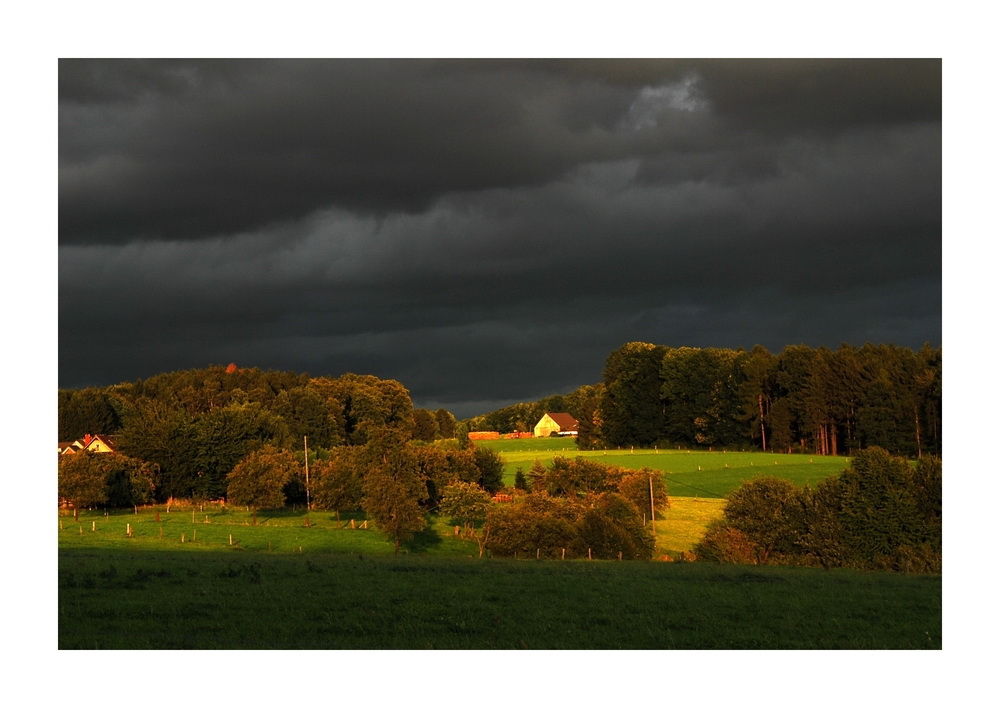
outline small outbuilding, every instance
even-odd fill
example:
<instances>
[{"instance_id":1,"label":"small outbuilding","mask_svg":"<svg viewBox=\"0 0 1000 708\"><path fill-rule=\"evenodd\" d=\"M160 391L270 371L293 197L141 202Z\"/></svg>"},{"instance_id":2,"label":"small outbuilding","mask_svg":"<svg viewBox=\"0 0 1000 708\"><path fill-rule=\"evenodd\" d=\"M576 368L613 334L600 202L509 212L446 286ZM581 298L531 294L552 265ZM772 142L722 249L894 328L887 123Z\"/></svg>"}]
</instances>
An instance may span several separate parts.
<instances>
[{"instance_id":1,"label":"small outbuilding","mask_svg":"<svg viewBox=\"0 0 1000 708\"><path fill-rule=\"evenodd\" d=\"M548 437L554 432L561 436L576 436L578 433L578 422L573 416L567 413L550 413L546 412L533 429L535 437Z\"/></svg>"}]
</instances>

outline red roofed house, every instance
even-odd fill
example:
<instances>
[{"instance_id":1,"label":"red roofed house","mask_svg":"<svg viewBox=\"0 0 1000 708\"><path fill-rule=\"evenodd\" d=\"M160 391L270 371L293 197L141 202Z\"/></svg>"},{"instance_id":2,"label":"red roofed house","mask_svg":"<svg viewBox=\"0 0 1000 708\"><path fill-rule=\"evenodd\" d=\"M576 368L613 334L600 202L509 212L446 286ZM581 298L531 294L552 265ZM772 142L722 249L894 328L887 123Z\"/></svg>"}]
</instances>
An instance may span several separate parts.
<instances>
[{"instance_id":1,"label":"red roofed house","mask_svg":"<svg viewBox=\"0 0 1000 708\"><path fill-rule=\"evenodd\" d=\"M81 451L87 451L95 453L111 453L116 452L116 447L112 439L107 436L86 434L82 439L71 442L59 442L59 455L74 454Z\"/></svg>"},{"instance_id":2,"label":"red roofed house","mask_svg":"<svg viewBox=\"0 0 1000 708\"><path fill-rule=\"evenodd\" d=\"M561 436L576 436L578 433L578 422L574 417L567 413L545 413L534 428L535 437L548 437L554 432Z\"/></svg>"},{"instance_id":3,"label":"red roofed house","mask_svg":"<svg viewBox=\"0 0 1000 708\"><path fill-rule=\"evenodd\" d=\"M108 453L115 452L116 448L112 440L106 436L98 434L92 436L88 434L84 439L85 444L84 449L90 452L99 453Z\"/></svg>"}]
</instances>

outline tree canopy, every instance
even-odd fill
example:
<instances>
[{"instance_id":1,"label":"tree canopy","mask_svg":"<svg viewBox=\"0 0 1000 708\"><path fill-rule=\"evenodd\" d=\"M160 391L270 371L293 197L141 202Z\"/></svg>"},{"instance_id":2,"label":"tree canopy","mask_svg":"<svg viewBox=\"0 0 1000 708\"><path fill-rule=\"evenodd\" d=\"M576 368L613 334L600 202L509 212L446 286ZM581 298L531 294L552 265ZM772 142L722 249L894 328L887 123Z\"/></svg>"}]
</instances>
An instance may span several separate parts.
<instances>
[{"instance_id":1,"label":"tree canopy","mask_svg":"<svg viewBox=\"0 0 1000 708\"><path fill-rule=\"evenodd\" d=\"M382 439L370 445L367 454L369 465L362 484L363 496L363 509L376 525L393 540L396 555L402 542L407 541L426 526L425 511L421 505L427 498L427 486L425 477L421 474L416 456L399 440L394 441Z\"/></svg>"}]
</instances>

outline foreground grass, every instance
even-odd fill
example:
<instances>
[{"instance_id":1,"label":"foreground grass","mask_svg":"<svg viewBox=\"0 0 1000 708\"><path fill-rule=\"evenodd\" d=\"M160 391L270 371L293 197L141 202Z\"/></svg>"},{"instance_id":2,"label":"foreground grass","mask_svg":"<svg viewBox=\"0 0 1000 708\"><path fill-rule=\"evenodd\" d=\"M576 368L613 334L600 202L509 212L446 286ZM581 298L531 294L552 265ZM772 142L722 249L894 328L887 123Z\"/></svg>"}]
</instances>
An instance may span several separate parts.
<instances>
[{"instance_id":1,"label":"foreground grass","mask_svg":"<svg viewBox=\"0 0 1000 708\"><path fill-rule=\"evenodd\" d=\"M548 465L557 456L586 458L631 469L646 467L665 472L670 496L722 498L737 488L745 481L767 475L788 479L797 485L814 484L823 479L839 473L849 466L850 458L733 451L701 451L648 449L579 451L571 438L527 439L477 441L476 445L492 449L502 455L505 463L504 483L512 487L517 468L527 473L536 460Z\"/></svg>"},{"instance_id":2,"label":"foreground grass","mask_svg":"<svg viewBox=\"0 0 1000 708\"><path fill-rule=\"evenodd\" d=\"M941 647L941 578L887 574L693 564L476 560L409 555L396 558L363 554L272 554L237 550L196 552L63 548L59 552L59 648L64 649L664 649L937 649Z\"/></svg>"}]
</instances>

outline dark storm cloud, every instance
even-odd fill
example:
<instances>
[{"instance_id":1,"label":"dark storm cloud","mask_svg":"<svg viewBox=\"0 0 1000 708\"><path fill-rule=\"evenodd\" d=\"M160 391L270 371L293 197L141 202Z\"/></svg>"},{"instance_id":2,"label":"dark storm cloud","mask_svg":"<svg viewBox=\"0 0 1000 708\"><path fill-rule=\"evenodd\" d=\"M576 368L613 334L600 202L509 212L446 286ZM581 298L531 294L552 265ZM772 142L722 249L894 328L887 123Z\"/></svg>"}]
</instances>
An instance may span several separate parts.
<instances>
[{"instance_id":1,"label":"dark storm cloud","mask_svg":"<svg viewBox=\"0 0 1000 708\"><path fill-rule=\"evenodd\" d=\"M913 346L940 342L941 218L940 62L599 61L63 62L60 66L60 385L73 386L131 379L158 371L229 362L334 375L350 370L400 379L420 405L445 405L464 415L598 381L606 354L626 341L638 339L677 346L829 345L878 341ZM99 313L102 330L71 326Z\"/></svg>"},{"instance_id":2,"label":"dark storm cloud","mask_svg":"<svg viewBox=\"0 0 1000 708\"><path fill-rule=\"evenodd\" d=\"M629 62L609 63L369 61L184 62L66 61L60 63L60 234L63 242L121 242L139 238L192 239L240 231L297 217L321 207L337 206L374 213L421 211L448 192L543 183L589 161L639 156L682 143L687 151L724 137L703 127L717 121L736 130L808 130L939 118L940 80L925 63L796 62L644 62L628 72ZM712 109L711 116L678 109L677 84ZM645 102L643 125L657 130L623 132L615 129Z\"/></svg>"}]
</instances>

